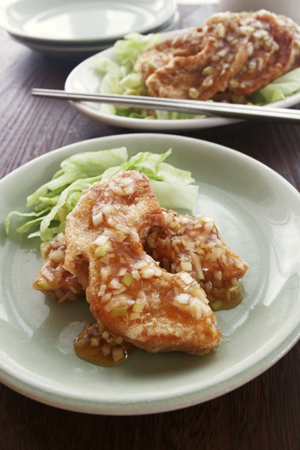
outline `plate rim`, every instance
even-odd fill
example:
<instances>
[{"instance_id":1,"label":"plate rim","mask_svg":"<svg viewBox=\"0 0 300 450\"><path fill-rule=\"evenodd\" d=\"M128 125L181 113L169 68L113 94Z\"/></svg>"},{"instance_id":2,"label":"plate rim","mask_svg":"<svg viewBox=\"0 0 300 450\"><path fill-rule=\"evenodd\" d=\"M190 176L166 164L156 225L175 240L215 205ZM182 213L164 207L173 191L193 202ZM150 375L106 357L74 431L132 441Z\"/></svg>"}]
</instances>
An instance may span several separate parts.
<instances>
[{"instance_id":1,"label":"plate rim","mask_svg":"<svg viewBox=\"0 0 300 450\"><path fill-rule=\"evenodd\" d=\"M72 39L61 39L41 37L31 35L25 31L19 26L10 23L10 9L13 9L21 0L16 0L1 9L0 7L0 24L7 32L15 37L25 39L37 44L66 44L82 44L86 45L92 43L104 44L113 40L121 39L124 35L117 34L106 38L92 39L88 38ZM139 28L133 31L143 33L149 33L154 29L161 27L171 19L177 10L177 4L175 0L167 0L168 4L160 8L160 13L163 12L163 18L160 20L157 19L150 27L150 25ZM143 5L140 5L138 1L130 0L133 5L139 9L143 9ZM72 9L73 3L67 3L61 2L62 6L70 5L70 10ZM51 2L50 0L46 11L54 10L51 6ZM97 4L98 0L89 0L89 2ZM112 0L113 2L122 3L122 0ZM145 8L148 12L149 8L146 3ZM36 17L34 13L29 17L31 18ZM168 11L164 12L166 6L168 6ZM77 0L76 3L80 3L80 0ZM37 3L33 1L32 4L34 5ZM153 0L157 2L161 0ZM108 0L101 0L106 1Z\"/></svg>"},{"instance_id":2,"label":"plate rim","mask_svg":"<svg viewBox=\"0 0 300 450\"><path fill-rule=\"evenodd\" d=\"M38 43L24 39L7 32L10 37L17 42L22 44L33 50L37 51L44 54L49 55L56 58L65 58L79 62L98 53L103 51L112 46L115 42L111 42L107 46L105 42L97 44L93 43L89 46L72 44L68 46L63 46L59 44L50 44L52 45ZM154 32L159 32L163 31L165 32L172 29L175 26L179 19L179 13L177 10L171 19L171 20L164 24L162 29Z\"/></svg>"}]
</instances>

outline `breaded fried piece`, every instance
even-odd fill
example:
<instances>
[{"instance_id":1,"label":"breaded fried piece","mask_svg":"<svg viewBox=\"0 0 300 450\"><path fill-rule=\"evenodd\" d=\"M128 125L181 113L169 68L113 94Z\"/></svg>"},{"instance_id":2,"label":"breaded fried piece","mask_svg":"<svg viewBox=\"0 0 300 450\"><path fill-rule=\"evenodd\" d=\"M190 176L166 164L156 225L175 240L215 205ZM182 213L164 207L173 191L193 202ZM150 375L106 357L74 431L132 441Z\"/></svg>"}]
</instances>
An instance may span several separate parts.
<instances>
[{"instance_id":1,"label":"breaded fried piece","mask_svg":"<svg viewBox=\"0 0 300 450\"><path fill-rule=\"evenodd\" d=\"M147 241L144 247L147 252L167 270L172 273L183 271L188 272L200 285L205 291L210 304L213 309L227 309L234 307L242 299L241 289L237 281L243 277L248 269L248 265L235 253L231 251L222 238L213 220L205 216L195 218L188 215L181 215L173 211L163 210L166 225L162 228L155 228L148 233Z\"/></svg>"},{"instance_id":2,"label":"breaded fried piece","mask_svg":"<svg viewBox=\"0 0 300 450\"><path fill-rule=\"evenodd\" d=\"M161 209L145 175L135 171L120 172L110 179L95 184L82 195L73 211L67 216L66 235L67 248L65 267L79 279L82 265L89 275L89 282L86 292L91 311L98 322L111 334L122 337L136 346L149 352L168 351L181 351L193 354L202 354L218 346L221 334L217 328L214 314L208 305L205 293L194 279L187 273L182 272L174 274L169 273L160 267L144 250L142 243L150 228L164 226L164 219Z\"/></svg>"},{"instance_id":3,"label":"breaded fried piece","mask_svg":"<svg viewBox=\"0 0 300 450\"><path fill-rule=\"evenodd\" d=\"M126 237L127 228L134 227L137 234L144 240L151 226L162 226L164 222L160 206L150 187L146 176L136 171L125 171L123 176L118 174L108 181L95 183L92 189L82 195L92 197L90 202L83 203L87 210L82 207L76 206L76 212L70 213L67 217L67 225L65 231L67 247L65 267L78 277L80 284L86 289L89 284L89 265L90 251L94 256L94 249L89 249L92 242L105 231L108 236L113 230L113 236L121 241ZM132 204L136 195L132 197L136 182L144 186L145 190L139 192L142 201L137 200L136 204ZM88 232L89 241L84 242L84 238L87 232L87 220L92 221L88 226ZM119 218L117 223L115 217ZM140 243L137 248L140 250ZM119 180L118 185L115 180ZM109 260L109 256L104 259Z\"/></svg>"},{"instance_id":4,"label":"breaded fried piece","mask_svg":"<svg viewBox=\"0 0 300 450\"><path fill-rule=\"evenodd\" d=\"M139 56L135 67L136 71L142 73L151 96L205 100L212 98L217 101L224 100L234 101L238 96L249 96L285 73L296 68L300 67L300 27L288 17L263 10L252 13L247 12L237 13L228 12L216 14L205 20L202 27L190 29L154 47L147 50Z\"/></svg>"},{"instance_id":5,"label":"breaded fried piece","mask_svg":"<svg viewBox=\"0 0 300 450\"><path fill-rule=\"evenodd\" d=\"M295 61L295 56L294 35L290 27L277 15L264 10L252 14L246 13L242 13L243 23L252 30L248 45L248 58L245 64L239 73L234 76L229 82L226 94L233 95L241 95L246 96L252 94L291 69Z\"/></svg>"},{"instance_id":6,"label":"breaded fried piece","mask_svg":"<svg viewBox=\"0 0 300 450\"><path fill-rule=\"evenodd\" d=\"M227 88L228 82L231 79L241 70L248 57L247 48L250 31L247 26L242 26L239 14L227 12L216 14L207 19L203 26L203 31L205 36L203 50L195 55L184 57L173 57L168 64L157 70L147 78L146 83L151 96L161 97L191 99L206 100L211 98L218 92L222 92Z\"/></svg>"},{"instance_id":7,"label":"breaded fried piece","mask_svg":"<svg viewBox=\"0 0 300 450\"><path fill-rule=\"evenodd\" d=\"M85 293L82 287L78 282L77 277L65 270L64 265L65 255L66 249L65 238L63 234L58 234L52 241L41 245L43 245L43 251L45 262L41 268L38 275L34 281L33 286L34 289L42 292L46 295L50 295L55 300L61 303L74 300L85 297Z\"/></svg>"},{"instance_id":8,"label":"breaded fried piece","mask_svg":"<svg viewBox=\"0 0 300 450\"><path fill-rule=\"evenodd\" d=\"M281 20L284 25L288 27L291 32L293 36L294 44L293 43L294 58L294 62L290 70L296 69L296 68L300 67L300 26L291 19L285 16L281 15L279 15L279 20Z\"/></svg>"},{"instance_id":9,"label":"breaded fried piece","mask_svg":"<svg viewBox=\"0 0 300 450\"><path fill-rule=\"evenodd\" d=\"M168 64L173 57L182 56L190 56L198 53L203 50L203 46L204 34L202 28L191 28L178 35L177 35L145 51L139 56L135 65L135 71L141 73L145 81L157 69Z\"/></svg>"}]
</instances>

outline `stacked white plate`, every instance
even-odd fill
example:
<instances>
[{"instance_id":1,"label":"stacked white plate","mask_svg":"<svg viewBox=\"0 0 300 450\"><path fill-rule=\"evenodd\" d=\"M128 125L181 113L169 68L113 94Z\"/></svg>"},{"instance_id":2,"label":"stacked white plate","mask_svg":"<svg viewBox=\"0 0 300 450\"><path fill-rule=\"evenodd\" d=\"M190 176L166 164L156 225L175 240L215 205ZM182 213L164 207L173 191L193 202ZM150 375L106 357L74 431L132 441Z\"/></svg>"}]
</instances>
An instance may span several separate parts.
<instances>
[{"instance_id":1,"label":"stacked white plate","mask_svg":"<svg viewBox=\"0 0 300 450\"><path fill-rule=\"evenodd\" d=\"M6 30L14 39L31 48L52 56L74 59L81 59L112 46L116 40L121 39L130 32L138 32L144 34L169 30L175 25L179 17L176 0L65 0L21 0L10 2L0 10L0 26Z\"/></svg>"}]
</instances>

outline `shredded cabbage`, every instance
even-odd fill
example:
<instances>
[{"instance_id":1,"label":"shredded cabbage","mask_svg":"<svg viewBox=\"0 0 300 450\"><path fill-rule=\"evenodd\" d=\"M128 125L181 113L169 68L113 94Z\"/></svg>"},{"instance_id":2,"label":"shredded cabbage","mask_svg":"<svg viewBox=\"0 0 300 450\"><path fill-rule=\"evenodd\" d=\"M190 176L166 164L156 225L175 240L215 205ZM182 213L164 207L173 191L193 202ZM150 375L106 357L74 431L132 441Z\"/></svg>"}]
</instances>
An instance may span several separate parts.
<instances>
[{"instance_id":1,"label":"shredded cabbage","mask_svg":"<svg viewBox=\"0 0 300 450\"><path fill-rule=\"evenodd\" d=\"M35 229L28 237L40 236L42 241L50 241L57 233L64 232L67 214L72 211L81 195L83 190L89 188L94 182L103 180L112 176L120 171L137 170L144 173L149 177L151 186L159 201L161 206L166 208L192 210L195 203L199 187L191 184L195 181L191 176L190 172L176 168L163 161L172 153L171 149L162 154L156 154L149 152L141 152L128 159L127 149L124 147L115 149L76 154L64 160L61 164L61 169L55 173L52 179L44 184L28 197L26 206L34 209L25 213L13 211L7 216L5 223L6 233L9 234L11 218L16 215L27 219L17 230L22 233Z\"/></svg>"},{"instance_id":2,"label":"shredded cabbage","mask_svg":"<svg viewBox=\"0 0 300 450\"><path fill-rule=\"evenodd\" d=\"M285 74L275 80L250 97L249 100L255 104L265 104L272 103L278 101L283 100L299 92L300 92L300 67L292 71Z\"/></svg>"},{"instance_id":3,"label":"shredded cabbage","mask_svg":"<svg viewBox=\"0 0 300 450\"><path fill-rule=\"evenodd\" d=\"M117 41L114 46L114 51L119 63L97 55L93 58L92 63L93 69L100 75L99 88L99 93L107 93L129 95L137 95L148 96L148 91L140 73L134 72L134 66L137 59L140 54L147 49L161 42L162 38L160 34L151 34L144 36L137 33L130 33L121 40ZM263 105L286 99L290 96L300 91L300 69L296 69L278 78L254 94L248 97L241 96L235 100L239 103L245 103L257 105ZM150 120L172 120L185 119L204 118L205 116L163 111L157 110L151 115L145 111L137 111L132 108L100 104L99 105L101 112L120 116Z\"/></svg>"}]
</instances>

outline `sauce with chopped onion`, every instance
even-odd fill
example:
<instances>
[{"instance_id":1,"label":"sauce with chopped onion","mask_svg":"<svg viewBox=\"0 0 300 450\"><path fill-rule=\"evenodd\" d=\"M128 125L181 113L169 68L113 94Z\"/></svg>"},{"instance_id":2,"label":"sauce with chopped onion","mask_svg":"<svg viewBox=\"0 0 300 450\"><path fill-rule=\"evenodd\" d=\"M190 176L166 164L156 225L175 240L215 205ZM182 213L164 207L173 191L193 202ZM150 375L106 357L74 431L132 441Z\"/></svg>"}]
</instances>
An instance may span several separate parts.
<instances>
[{"instance_id":1,"label":"sauce with chopped onion","mask_svg":"<svg viewBox=\"0 0 300 450\"><path fill-rule=\"evenodd\" d=\"M74 346L77 356L82 359L91 363L101 366L114 366L122 364L129 359L133 349L133 345L125 341L119 337L114 337L105 331L101 333L97 324L93 324L87 323L84 330L83 330L74 341Z\"/></svg>"},{"instance_id":2,"label":"sauce with chopped onion","mask_svg":"<svg viewBox=\"0 0 300 450\"><path fill-rule=\"evenodd\" d=\"M61 232L49 242L41 244L41 250L42 256L45 262L41 268L38 275L34 281L33 285L34 289L44 292L46 295L50 295L60 303L68 301L72 301L85 296L84 290L78 281L76 276L64 269L64 265L66 249L65 237Z\"/></svg>"},{"instance_id":3,"label":"sauce with chopped onion","mask_svg":"<svg viewBox=\"0 0 300 450\"><path fill-rule=\"evenodd\" d=\"M186 215L180 215L173 211L163 210L165 221L165 227L161 229L155 228L148 234L145 249L166 271L173 273L183 271L189 273L200 285L205 292L211 308L215 311L232 309L242 301L242 288L239 281L248 268L247 264L236 254L230 250L221 237L215 225L213 219L203 216L197 218Z\"/></svg>"},{"instance_id":4,"label":"sauce with chopped onion","mask_svg":"<svg viewBox=\"0 0 300 450\"><path fill-rule=\"evenodd\" d=\"M241 286L238 284L233 284L235 285L228 286L222 290L221 288L214 297L208 293L207 296L208 300L211 307L213 311L228 310L234 308L239 304L240 304L243 298ZM223 293L224 290L224 295Z\"/></svg>"}]
</instances>

